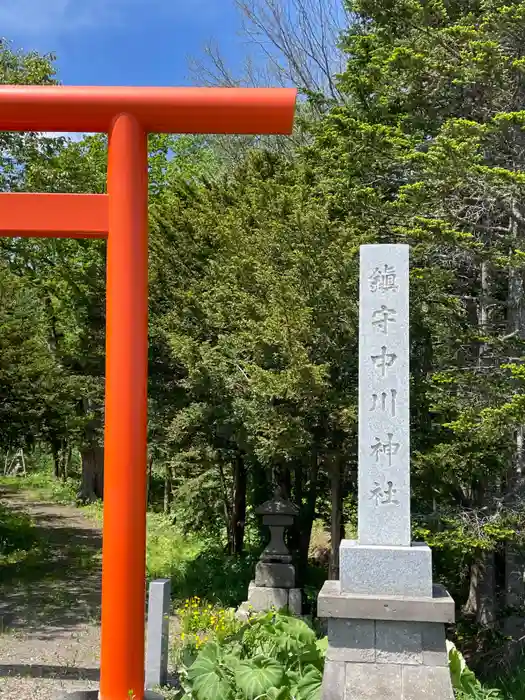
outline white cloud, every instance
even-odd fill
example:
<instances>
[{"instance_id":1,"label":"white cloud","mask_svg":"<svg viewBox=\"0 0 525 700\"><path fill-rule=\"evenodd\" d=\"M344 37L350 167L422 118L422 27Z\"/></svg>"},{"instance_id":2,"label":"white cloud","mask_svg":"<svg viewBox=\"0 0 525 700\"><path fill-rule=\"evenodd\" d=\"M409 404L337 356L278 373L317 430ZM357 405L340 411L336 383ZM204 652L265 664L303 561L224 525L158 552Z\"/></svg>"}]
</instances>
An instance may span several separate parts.
<instances>
[{"instance_id":1,"label":"white cloud","mask_svg":"<svg viewBox=\"0 0 525 700\"><path fill-rule=\"evenodd\" d=\"M55 37L91 27L124 23L132 11L140 8L173 16L183 11L195 11L197 5L201 9L207 5L214 4L216 0L191 0L181 3L177 0L0 0L0 29L5 36L15 35L27 37Z\"/></svg>"},{"instance_id":2,"label":"white cloud","mask_svg":"<svg viewBox=\"0 0 525 700\"><path fill-rule=\"evenodd\" d=\"M99 0L0 0L0 25L7 36L12 33L28 36L61 34L65 30L75 30L91 25L96 17L95 6L100 4Z\"/></svg>"}]
</instances>

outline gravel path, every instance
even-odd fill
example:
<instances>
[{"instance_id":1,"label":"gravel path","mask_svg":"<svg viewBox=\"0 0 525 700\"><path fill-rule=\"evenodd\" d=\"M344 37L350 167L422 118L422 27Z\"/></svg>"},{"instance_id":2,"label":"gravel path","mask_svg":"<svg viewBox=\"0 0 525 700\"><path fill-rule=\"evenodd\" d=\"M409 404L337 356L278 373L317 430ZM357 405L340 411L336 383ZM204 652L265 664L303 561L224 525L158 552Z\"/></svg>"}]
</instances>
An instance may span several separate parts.
<instances>
[{"instance_id":1,"label":"gravel path","mask_svg":"<svg viewBox=\"0 0 525 700\"><path fill-rule=\"evenodd\" d=\"M41 543L37 555L10 569L0 570L0 700L54 700L63 693L98 688L99 672L101 594L101 558L102 538L99 526L74 507L54 504L37 498L34 494L0 486L0 502L12 510L27 513L35 523ZM178 635L179 625L177 618L170 615L170 648ZM174 669L169 665L170 679L175 683ZM170 690L159 691L169 699Z\"/></svg>"},{"instance_id":2,"label":"gravel path","mask_svg":"<svg viewBox=\"0 0 525 700\"><path fill-rule=\"evenodd\" d=\"M0 500L11 509L27 512L34 520L45 548L46 555L27 562L18 570L3 572L0 596L0 699L5 700L53 700L62 692L96 688L98 679L98 662L100 639L101 534L97 525L89 521L75 508L35 500L27 494L1 487Z\"/></svg>"}]
</instances>

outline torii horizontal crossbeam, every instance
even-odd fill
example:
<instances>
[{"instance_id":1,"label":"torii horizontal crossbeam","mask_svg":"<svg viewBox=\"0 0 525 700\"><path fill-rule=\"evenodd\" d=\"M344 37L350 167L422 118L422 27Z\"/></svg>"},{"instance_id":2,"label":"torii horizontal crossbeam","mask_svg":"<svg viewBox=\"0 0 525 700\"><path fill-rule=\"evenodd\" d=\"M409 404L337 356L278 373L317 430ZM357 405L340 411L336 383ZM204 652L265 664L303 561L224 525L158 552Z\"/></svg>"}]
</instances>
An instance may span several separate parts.
<instances>
[{"instance_id":1,"label":"torii horizontal crossbeam","mask_svg":"<svg viewBox=\"0 0 525 700\"><path fill-rule=\"evenodd\" d=\"M1 85L0 90L0 130L7 131L108 132L116 115L126 113L133 115L146 132L168 133L249 134L289 134L292 128L297 90L287 88L253 88L139 87L45 86L21 86Z\"/></svg>"},{"instance_id":2,"label":"torii horizontal crossbeam","mask_svg":"<svg viewBox=\"0 0 525 700\"><path fill-rule=\"evenodd\" d=\"M108 196L100 194L58 194L22 193L0 193L0 235L9 237L80 238L106 238L109 229L108 208Z\"/></svg>"}]
</instances>

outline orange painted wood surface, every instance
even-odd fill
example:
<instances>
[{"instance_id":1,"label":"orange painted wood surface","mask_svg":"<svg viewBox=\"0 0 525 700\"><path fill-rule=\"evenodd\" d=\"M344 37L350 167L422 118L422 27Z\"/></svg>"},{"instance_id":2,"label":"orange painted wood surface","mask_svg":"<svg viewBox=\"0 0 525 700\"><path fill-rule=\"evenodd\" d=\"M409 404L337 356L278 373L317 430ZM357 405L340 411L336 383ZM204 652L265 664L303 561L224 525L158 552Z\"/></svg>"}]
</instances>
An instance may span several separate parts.
<instances>
[{"instance_id":1,"label":"orange painted wood surface","mask_svg":"<svg viewBox=\"0 0 525 700\"><path fill-rule=\"evenodd\" d=\"M13 131L108 132L116 115L126 113L133 115L147 132L170 133L275 134L289 134L292 130L297 90L289 88L273 88L119 87L47 86L19 86L1 85L0 90L0 130Z\"/></svg>"},{"instance_id":2,"label":"orange painted wood surface","mask_svg":"<svg viewBox=\"0 0 525 700\"><path fill-rule=\"evenodd\" d=\"M16 237L70 237L105 238L109 232L108 195L75 194L0 193L0 235Z\"/></svg>"},{"instance_id":3,"label":"orange painted wood surface","mask_svg":"<svg viewBox=\"0 0 525 700\"><path fill-rule=\"evenodd\" d=\"M123 114L116 119L110 132L108 161L109 233L107 247L105 431L104 442L104 509L103 532L101 667L100 700L118 700L132 697L142 700L144 684L144 642L147 443L148 315L148 221L147 214L148 186L147 135L134 116Z\"/></svg>"}]
</instances>

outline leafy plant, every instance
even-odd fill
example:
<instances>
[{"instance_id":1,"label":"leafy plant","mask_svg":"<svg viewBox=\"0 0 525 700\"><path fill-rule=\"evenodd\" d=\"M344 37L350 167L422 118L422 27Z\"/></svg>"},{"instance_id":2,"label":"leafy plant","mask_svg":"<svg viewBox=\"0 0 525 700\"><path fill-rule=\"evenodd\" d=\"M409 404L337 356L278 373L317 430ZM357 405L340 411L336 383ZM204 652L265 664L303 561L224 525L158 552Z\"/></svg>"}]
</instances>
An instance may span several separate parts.
<instances>
[{"instance_id":1,"label":"leafy plant","mask_svg":"<svg viewBox=\"0 0 525 700\"><path fill-rule=\"evenodd\" d=\"M456 692L456 696L457 700L502 700L503 696L499 690L490 688L484 688L476 677L472 670L469 669L463 656L453 643L447 640L447 646L450 672L453 686Z\"/></svg>"},{"instance_id":2,"label":"leafy plant","mask_svg":"<svg viewBox=\"0 0 525 700\"><path fill-rule=\"evenodd\" d=\"M235 633L224 639L222 643L211 641L205 644L192 662L180 669L183 697L187 700L293 700L317 700L320 694L326 647L326 640L318 640L313 630L303 621L283 613L267 612L253 617Z\"/></svg>"},{"instance_id":3,"label":"leafy plant","mask_svg":"<svg viewBox=\"0 0 525 700\"><path fill-rule=\"evenodd\" d=\"M185 659L194 659L196 654L207 642L212 641L220 643L237 632L241 626L241 622L236 619L234 609L224 609L205 603L196 595L186 601L175 611L180 625L180 642L175 649L175 660L181 662Z\"/></svg>"}]
</instances>

